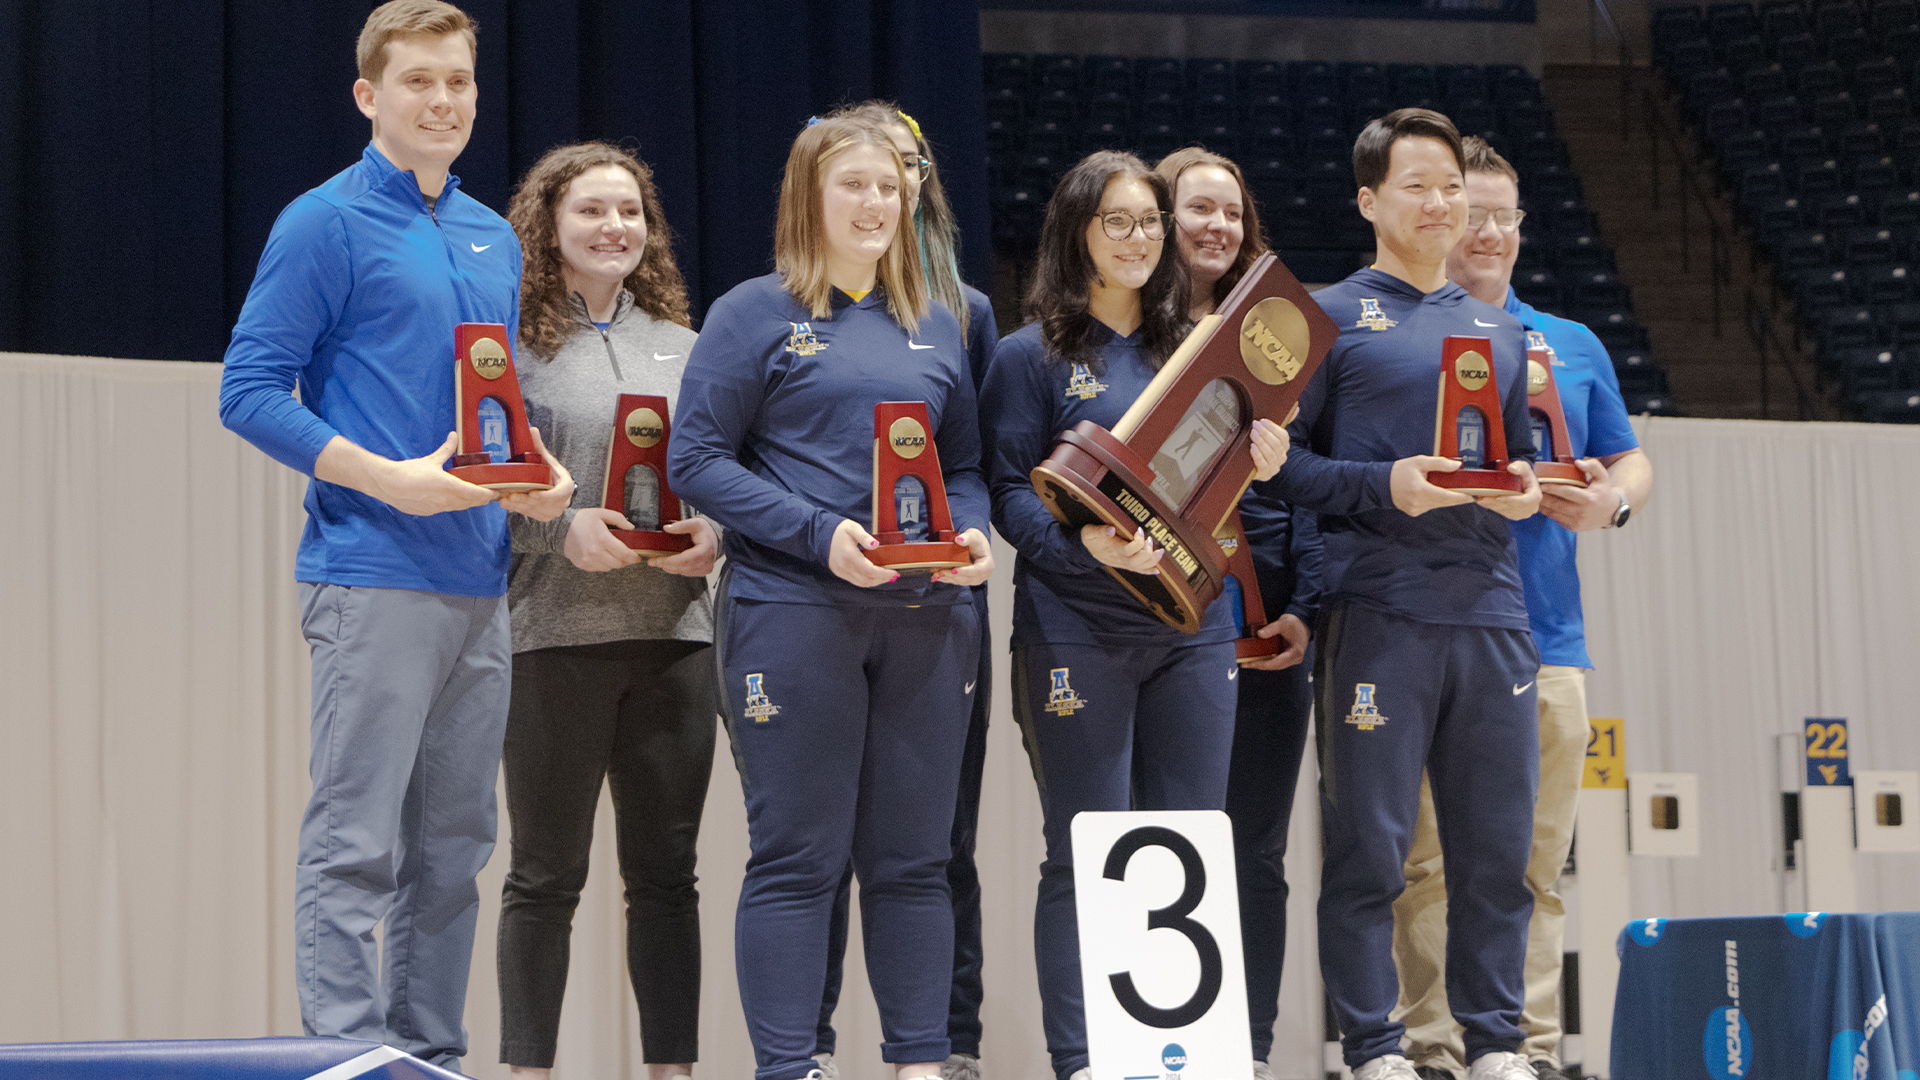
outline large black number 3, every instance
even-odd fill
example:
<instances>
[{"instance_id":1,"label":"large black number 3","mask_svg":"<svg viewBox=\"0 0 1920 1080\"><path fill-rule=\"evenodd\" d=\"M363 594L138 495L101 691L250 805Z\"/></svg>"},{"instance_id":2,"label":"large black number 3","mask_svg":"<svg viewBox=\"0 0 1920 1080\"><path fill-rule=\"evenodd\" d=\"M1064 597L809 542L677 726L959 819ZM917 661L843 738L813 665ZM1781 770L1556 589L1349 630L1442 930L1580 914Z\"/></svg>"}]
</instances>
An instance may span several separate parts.
<instances>
[{"instance_id":1,"label":"large black number 3","mask_svg":"<svg viewBox=\"0 0 1920 1080\"><path fill-rule=\"evenodd\" d=\"M1164 826L1147 826L1128 831L1113 845L1106 860L1103 877L1123 881L1130 858L1142 848L1160 847L1171 851L1182 863L1185 888L1172 905L1147 912L1148 929L1174 929L1188 938L1198 955L1201 970L1199 983L1189 1000L1173 1008L1160 1008L1147 1003L1137 990L1130 972L1113 973L1109 978L1114 995L1126 1012L1140 1022L1155 1028L1169 1029L1187 1026L1205 1015L1217 998L1223 979L1222 957L1217 942L1205 926L1189 917L1205 896L1206 874L1201 856L1186 837Z\"/></svg>"}]
</instances>

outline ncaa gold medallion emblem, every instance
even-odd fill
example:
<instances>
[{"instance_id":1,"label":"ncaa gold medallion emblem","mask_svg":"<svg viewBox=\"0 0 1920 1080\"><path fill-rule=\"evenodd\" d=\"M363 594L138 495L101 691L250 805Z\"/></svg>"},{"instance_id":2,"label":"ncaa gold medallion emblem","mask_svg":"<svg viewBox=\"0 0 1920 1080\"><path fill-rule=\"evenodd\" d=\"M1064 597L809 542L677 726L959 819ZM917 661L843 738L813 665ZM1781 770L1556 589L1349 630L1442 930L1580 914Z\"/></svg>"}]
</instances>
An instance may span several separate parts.
<instances>
[{"instance_id":1,"label":"ncaa gold medallion emblem","mask_svg":"<svg viewBox=\"0 0 1920 1080\"><path fill-rule=\"evenodd\" d=\"M1529 395L1537 395L1546 389L1548 382L1548 375L1546 369L1537 361L1529 359L1528 364L1528 377L1527 386Z\"/></svg>"},{"instance_id":2,"label":"ncaa gold medallion emblem","mask_svg":"<svg viewBox=\"0 0 1920 1080\"><path fill-rule=\"evenodd\" d=\"M896 456L905 459L912 459L917 457L925 450L927 437L925 428L916 420L910 417L900 417L889 426L889 443Z\"/></svg>"},{"instance_id":3,"label":"ncaa gold medallion emblem","mask_svg":"<svg viewBox=\"0 0 1920 1080\"><path fill-rule=\"evenodd\" d=\"M1310 342L1310 332L1305 317L1293 303L1283 297L1270 297L1254 305L1243 319L1239 340L1241 356L1251 374L1264 383L1276 386L1289 382L1300 373Z\"/></svg>"},{"instance_id":4,"label":"ncaa gold medallion emblem","mask_svg":"<svg viewBox=\"0 0 1920 1080\"><path fill-rule=\"evenodd\" d=\"M1485 386L1490 376L1490 366L1486 357L1476 351L1469 350L1460 354L1455 361L1455 377L1460 386L1469 391L1476 391Z\"/></svg>"},{"instance_id":5,"label":"ncaa gold medallion emblem","mask_svg":"<svg viewBox=\"0 0 1920 1080\"><path fill-rule=\"evenodd\" d=\"M507 369L508 357L504 348L493 338L480 338L470 347L469 358L470 362L477 373L488 380L499 379Z\"/></svg>"},{"instance_id":6,"label":"ncaa gold medallion emblem","mask_svg":"<svg viewBox=\"0 0 1920 1080\"><path fill-rule=\"evenodd\" d=\"M649 448L658 444L662 437L664 427L661 416L651 408L641 407L630 412L623 421L623 429L628 439L637 447Z\"/></svg>"}]
</instances>

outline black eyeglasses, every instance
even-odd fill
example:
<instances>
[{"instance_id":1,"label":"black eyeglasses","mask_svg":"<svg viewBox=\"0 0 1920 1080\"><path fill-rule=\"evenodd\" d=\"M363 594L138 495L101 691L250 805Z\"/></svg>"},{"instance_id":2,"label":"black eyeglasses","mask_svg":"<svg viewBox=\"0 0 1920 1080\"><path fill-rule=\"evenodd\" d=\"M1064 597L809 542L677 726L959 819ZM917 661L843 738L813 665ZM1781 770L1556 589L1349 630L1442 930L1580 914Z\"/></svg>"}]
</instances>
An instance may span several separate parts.
<instances>
[{"instance_id":1,"label":"black eyeglasses","mask_svg":"<svg viewBox=\"0 0 1920 1080\"><path fill-rule=\"evenodd\" d=\"M1168 224L1173 215L1164 211L1154 211L1137 218L1127 211L1115 211L1093 215L1101 221L1103 230L1112 240L1123 241L1129 238L1137 226L1146 240L1155 241L1164 239Z\"/></svg>"},{"instance_id":2,"label":"black eyeglasses","mask_svg":"<svg viewBox=\"0 0 1920 1080\"><path fill-rule=\"evenodd\" d=\"M1470 229L1482 228L1490 214L1499 228L1508 232L1516 229L1526 214L1524 210L1512 207L1489 208L1484 206L1470 205L1467 212L1467 224Z\"/></svg>"}]
</instances>

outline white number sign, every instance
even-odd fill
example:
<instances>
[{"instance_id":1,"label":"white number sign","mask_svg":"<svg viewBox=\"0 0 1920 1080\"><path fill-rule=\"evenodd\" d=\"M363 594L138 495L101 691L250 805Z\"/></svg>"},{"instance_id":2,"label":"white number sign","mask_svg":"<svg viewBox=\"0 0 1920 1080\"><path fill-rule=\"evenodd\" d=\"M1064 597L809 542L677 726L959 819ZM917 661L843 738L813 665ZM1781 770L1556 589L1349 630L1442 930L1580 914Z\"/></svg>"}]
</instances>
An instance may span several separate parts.
<instances>
[{"instance_id":1,"label":"white number sign","mask_svg":"<svg viewBox=\"0 0 1920 1080\"><path fill-rule=\"evenodd\" d=\"M1219 811L1078 813L1071 826L1084 1000L1093 1080L1251 1080L1251 1058L1232 840L1228 817Z\"/></svg>"}]
</instances>

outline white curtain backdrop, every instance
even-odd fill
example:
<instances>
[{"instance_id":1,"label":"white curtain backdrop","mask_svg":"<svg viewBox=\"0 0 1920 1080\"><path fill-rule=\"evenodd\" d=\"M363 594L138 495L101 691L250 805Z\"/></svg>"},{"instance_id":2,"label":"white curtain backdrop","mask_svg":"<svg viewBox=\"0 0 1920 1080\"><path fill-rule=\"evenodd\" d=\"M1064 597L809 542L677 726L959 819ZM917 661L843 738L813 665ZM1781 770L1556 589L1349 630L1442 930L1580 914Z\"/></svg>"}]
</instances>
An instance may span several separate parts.
<instances>
[{"instance_id":1,"label":"white curtain backdrop","mask_svg":"<svg viewBox=\"0 0 1920 1080\"><path fill-rule=\"evenodd\" d=\"M287 928L296 826L306 797L307 661L297 624L291 569L305 481L221 429L215 413L219 366L0 354L0 424L15 449L0 527L0 867L0 1042L299 1034ZM1920 486L1907 470L1920 453L1920 429L1655 419L1641 430L1657 471L1655 502L1625 530L1583 540L1596 715L1626 717L1629 767L1701 774L1703 854L1696 860L1634 860L1634 915L1690 916L1775 911L1773 736L1816 714L1852 720L1855 768L1920 768L1920 738L1909 712L1920 695L1920 567L1905 539L1920 530ZM987 951L986 1061L994 1080L1048 1080L1031 959L1031 908L1041 848L1037 802L998 672L980 831ZM611 851L600 844L577 923L558 1068L560 1077L643 1077L635 1012L625 984L619 892ZM738 783L722 744L701 842L704 948L701 1075L743 1077L752 1067L733 978L732 916L747 846ZM1310 768L1293 821L1290 952L1274 1064L1281 1080L1321 1075L1321 1016L1312 926L1318 848ZM487 872L468 1008L470 1074L501 1078L493 942L506 836ZM851 1080L888 1080L855 935L840 1016L842 1069ZM1859 856L1860 896L1865 908L1914 908L1920 856ZM997 642L1005 642L1011 556L1002 546L994 604ZM604 802L598 835L613 832Z\"/></svg>"}]
</instances>

